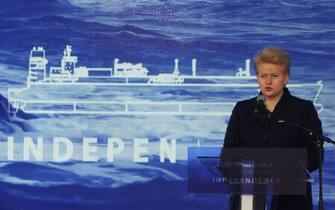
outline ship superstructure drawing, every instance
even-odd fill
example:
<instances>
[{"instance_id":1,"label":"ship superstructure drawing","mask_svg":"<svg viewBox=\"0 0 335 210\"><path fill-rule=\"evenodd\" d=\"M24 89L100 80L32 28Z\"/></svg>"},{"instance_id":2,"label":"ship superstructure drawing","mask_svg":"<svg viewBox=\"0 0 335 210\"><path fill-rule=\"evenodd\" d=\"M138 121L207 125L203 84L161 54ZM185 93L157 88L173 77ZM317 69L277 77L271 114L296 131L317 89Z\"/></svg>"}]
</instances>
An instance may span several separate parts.
<instances>
[{"instance_id":1,"label":"ship superstructure drawing","mask_svg":"<svg viewBox=\"0 0 335 210\"><path fill-rule=\"evenodd\" d=\"M26 88L9 88L8 93L10 112L15 114L20 109L28 113L43 114L93 114L116 115L210 115L215 116L230 115L232 108L237 100L236 95L245 95L251 97L257 95L258 87L255 76L251 75L250 68L250 59L245 59L245 68L239 68L235 74L230 76L208 75L197 75L197 60L192 58L192 67L189 74L182 74L179 69L179 59L174 59L174 70L170 73L161 73L154 75L141 63L134 64L130 63L122 63L118 58L114 58L114 66L105 68L96 68L77 65L79 57L72 55L72 47L67 45L63 53L60 66L47 68L48 62L44 47L33 47L30 53L27 83ZM314 93L311 99L319 112L323 109L323 105L318 103L318 98L323 86L322 80L312 83L288 84L289 89L312 89ZM310 90L307 91L310 96Z\"/></svg>"}]
</instances>

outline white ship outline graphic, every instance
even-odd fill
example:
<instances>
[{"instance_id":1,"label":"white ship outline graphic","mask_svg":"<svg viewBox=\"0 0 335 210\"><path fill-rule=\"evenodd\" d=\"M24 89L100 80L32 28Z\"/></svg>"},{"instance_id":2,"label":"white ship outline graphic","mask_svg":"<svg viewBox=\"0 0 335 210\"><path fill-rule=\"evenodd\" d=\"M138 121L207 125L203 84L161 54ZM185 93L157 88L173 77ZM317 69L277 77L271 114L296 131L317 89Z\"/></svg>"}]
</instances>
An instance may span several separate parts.
<instances>
[{"instance_id":1,"label":"white ship outline graphic","mask_svg":"<svg viewBox=\"0 0 335 210\"><path fill-rule=\"evenodd\" d=\"M245 68L239 68L236 74L232 76L207 75L197 75L196 63L197 59L192 59L192 75L182 75L179 70L179 60L175 59L174 69L172 73L162 73L155 75L149 75L149 70L140 63L135 64L129 63L120 63L118 58L114 58L114 64L113 68L92 68L84 66L77 67L78 57L72 55L72 46L67 45L64 51L60 67L50 67L48 72L47 67L48 61L43 47L33 47L30 53L29 62L29 67L27 79L27 84L25 88L8 88L9 113L13 114L17 113L19 109L27 113L40 114L83 114L106 115L187 115L220 116L230 116L232 108L236 102L206 101L158 101L134 99L128 99L120 101L113 101L113 98L91 99L87 99L71 97L66 99L51 97L40 98L38 97L25 97L26 94L34 91L32 89L37 87L44 89L55 90L67 87L63 93L72 88L81 88L86 86L93 87L122 87L126 88L149 87L166 87L183 88L187 87L196 88L252 88L258 91L258 85L256 81L256 76L251 75L250 70L250 59L245 59ZM320 80L314 83L288 84L288 88L298 88L311 87L316 88L316 94L312 99L315 106L319 113L323 110L323 105L318 102L319 95L323 88L323 81Z\"/></svg>"}]
</instances>

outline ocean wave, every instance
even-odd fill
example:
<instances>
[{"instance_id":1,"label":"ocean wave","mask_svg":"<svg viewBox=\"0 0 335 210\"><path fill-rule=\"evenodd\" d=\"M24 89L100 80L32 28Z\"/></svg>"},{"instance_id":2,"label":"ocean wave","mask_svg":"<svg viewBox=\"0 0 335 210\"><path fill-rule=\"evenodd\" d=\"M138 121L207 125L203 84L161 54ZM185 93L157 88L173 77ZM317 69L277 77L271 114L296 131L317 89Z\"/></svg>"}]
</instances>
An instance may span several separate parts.
<instances>
[{"instance_id":1,"label":"ocean wave","mask_svg":"<svg viewBox=\"0 0 335 210\"><path fill-rule=\"evenodd\" d=\"M56 209L68 210L77 209L86 210L99 209L103 210L118 209L141 209L152 210L159 209L163 210L178 209L182 207L189 209L203 209L213 210L222 208L227 200L221 195L196 195L187 193L186 189L188 184L184 181L167 181L160 179L156 179L146 183L136 183L130 186L115 189L111 189L107 187L103 188L93 188L77 185L70 185L47 187L42 187L13 185L0 182L1 188L0 194L2 199L1 206L6 209L12 209L16 210L23 209L39 209L42 203L43 209L49 210ZM15 201L16 205L12 205L11 201Z\"/></svg>"},{"instance_id":2,"label":"ocean wave","mask_svg":"<svg viewBox=\"0 0 335 210\"><path fill-rule=\"evenodd\" d=\"M109 164L101 162L95 163L86 163L79 161L70 161L63 164L59 163L46 162L42 163L26 162L10 162L0 167L0 180L3 182L20 185L38 186L43 187L66 185L80 185L89 187L104 188L120 188L131 184L151 182L154 180L170 181L183 180L185 179L179 175L175 172L162 168L163 164L159 167L145 164L138 164L128 161L123 161ZM179 168L177 163L174 167ZM21 172L25 170L25 174Z\"/></svg>"},{"instance_id":3,"label":"ocean wave","mask_svg":"<svg viewBox=\"0 0 335 210\"><path fill-rule=\"evenodd\" d=\"M16 19L34 17L43 15L48 14L65 14L69 13L70 14L76 12L82 12L83 10L79 8L74 6L67 1L53 0L43 1L45 0L29 0L31 1L19 0L12 1L8 0L0 0L1 7L0 10L0 16L4 18L12 18Z\"/></svg>"},{"instance_id":4,"label":"ocean wave","mask_svg":"<svg viewBox=\"0 0 335 210\"><path fill-rule=\"evenodd\" d=\"M28 122L28 120L35 119L38 117L35 115L26 113L21 110L17 110L19 111L14 115L9 112L9 110L14 110L13 106L9 104L8 99L0 94L0 136L3 137L9 135L16 134L24 132L32 131L33 130L31 126Z\"/></svg>"}]
</instances>

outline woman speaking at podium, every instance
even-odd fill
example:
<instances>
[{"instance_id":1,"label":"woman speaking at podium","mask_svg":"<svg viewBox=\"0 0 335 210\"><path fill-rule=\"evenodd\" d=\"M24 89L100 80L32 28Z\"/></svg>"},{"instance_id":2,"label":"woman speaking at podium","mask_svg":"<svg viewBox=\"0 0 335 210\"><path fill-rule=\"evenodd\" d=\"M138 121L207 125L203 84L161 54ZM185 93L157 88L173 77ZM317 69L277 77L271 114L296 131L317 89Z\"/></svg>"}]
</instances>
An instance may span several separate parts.
<instances>
[{"instance_id":1,"label":"woman speaking at podium","mask_svg":"<svg viewBox=\"0 0 335 210\"><path fill-rule=\"evenodd\" d=\"M293 127L283 125L278 123L278 119L284 120L310 129L322 135L322 127L316 111L312 102L298 98L290 94L290 91L285 87L289 81L291 60L289 54L280 48L268 47L258 51L254 57L254 65L260 90L259 96L248 100L240 101L236 104L232 112L227 128L224 141L224 147L284 147L307 148L307 167L310 173L318 168L318 151L313 139L308 133ZM272 210L312 210L311 184L308 184L306 195L273 195L271 203L266 205ZM241 196L235 195L230 197L230 210L238 210L240 205Z\"/></svg>"}]
</instances>

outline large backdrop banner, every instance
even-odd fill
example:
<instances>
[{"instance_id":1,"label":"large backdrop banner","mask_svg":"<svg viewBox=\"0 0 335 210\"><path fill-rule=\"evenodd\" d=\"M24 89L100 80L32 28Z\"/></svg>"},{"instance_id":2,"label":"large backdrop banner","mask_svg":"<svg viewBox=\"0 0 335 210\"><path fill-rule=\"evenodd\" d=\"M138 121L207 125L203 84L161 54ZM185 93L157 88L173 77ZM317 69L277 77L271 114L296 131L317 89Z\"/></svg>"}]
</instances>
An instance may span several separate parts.
<instances>
[{"instance_id":1,"label":"large backdrop banner","mask_svg":"<svg viewBox=\"0 0 335 210\"><path fill-rule=\"evenodd\" d=\"M253 55L264 46L275 46L285 49L292 57L291 77L288 87L293 95L312 101L323 124L323 135L335 139L335 2L330 0L312 1L295 0L233 1L209 0L205 1L191 0L184 1L144 0L0 0L0 210L52 210L56 209L69 210L115 209L160 210L207 210L226 209L228 200L227 193L189 193L187 186L187 171L188 151L189 147L222 147L225 131L232 109L237 101L257 96L259 91L252 62ZM324 172L324 196L326 209L335 209L335 147L325 143ZM318 171L312 173L313 183L313 201L316 208L318 197Z\"/></svg>"}]
</instances>

